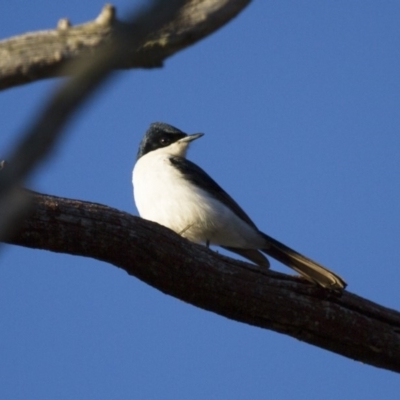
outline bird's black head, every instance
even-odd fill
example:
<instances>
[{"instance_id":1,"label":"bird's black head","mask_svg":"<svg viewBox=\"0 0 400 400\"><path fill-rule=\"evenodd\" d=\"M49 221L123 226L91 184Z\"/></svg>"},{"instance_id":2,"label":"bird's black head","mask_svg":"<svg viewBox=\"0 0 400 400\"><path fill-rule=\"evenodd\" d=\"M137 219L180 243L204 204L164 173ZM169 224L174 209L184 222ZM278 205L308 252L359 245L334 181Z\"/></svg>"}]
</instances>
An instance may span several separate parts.
<instances>
[{"instance_id":1,"label":"bird's black head","mask_svg":"<svg viewBox=\"0 0 400 400\"><path fill-rule=\"evenodd\" d=\"M180 130L166 123L157 122L151 124L149 128L145 134L140 144L138 153L137 157L138 159L148 153L155 150L169 146L174 143L179 141L184 138L187 138L188 143L193 140L203 135L203 134L188 135Z\"/></svg>"}]
</instances>

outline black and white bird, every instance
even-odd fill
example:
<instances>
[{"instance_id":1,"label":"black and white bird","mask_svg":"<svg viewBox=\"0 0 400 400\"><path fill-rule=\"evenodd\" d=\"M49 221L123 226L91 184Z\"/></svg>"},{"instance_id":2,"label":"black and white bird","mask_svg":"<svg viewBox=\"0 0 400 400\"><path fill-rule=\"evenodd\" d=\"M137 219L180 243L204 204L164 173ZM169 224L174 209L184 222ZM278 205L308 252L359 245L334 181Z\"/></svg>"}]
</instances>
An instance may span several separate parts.
<instances>
[{"instance_id":1,"label":"black and white bird","mask_svg":"<svg viewBox=\"0 0 400 400\"><path fill-rule=\"evenodd\" d=\"M171 229L192 242L217 245L236 253L261 266L269 268L269 262L262 252L267 254L301 274L307 279L326 288L343 289L347 286L343 279L328 269L295 251L260 231L249 217L235 201L201 168L185 158L190 142L204 135L200 133L189 135L170 125L163 123L152 123L141 141L133 174L134 199L141 218L153 221Z\"/></svg>"}]
</instances>

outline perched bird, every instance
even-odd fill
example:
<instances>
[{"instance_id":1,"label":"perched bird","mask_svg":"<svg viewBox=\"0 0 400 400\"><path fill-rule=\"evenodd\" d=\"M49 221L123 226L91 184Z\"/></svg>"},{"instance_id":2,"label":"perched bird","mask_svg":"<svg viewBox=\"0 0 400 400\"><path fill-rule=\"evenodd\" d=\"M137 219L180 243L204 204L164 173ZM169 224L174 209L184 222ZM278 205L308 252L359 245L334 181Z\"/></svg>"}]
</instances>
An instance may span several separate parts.
<instances>
[{"instance_id":1,"label":"perched bird","mask_svg":"<svg viewBox=\"0 0 400 400\"><path fill-rule=\"evenodd\" d=\"M153 221L171 229L192 242L217 245L236 253L261 266L269 268L269 262L262 252L267 254L301 274L307 279L326 288L343 289L347 286L343 279L328 269L293 250L259 230L254 223L242 209L207 173L194 163L186 159L187 150L190 143L204 134L200 133L189 135L170 125L163 123L153 123L145 134L140 144L136 162L133 173L134 199L141 218Z\"/></svg>"}]
</instances>

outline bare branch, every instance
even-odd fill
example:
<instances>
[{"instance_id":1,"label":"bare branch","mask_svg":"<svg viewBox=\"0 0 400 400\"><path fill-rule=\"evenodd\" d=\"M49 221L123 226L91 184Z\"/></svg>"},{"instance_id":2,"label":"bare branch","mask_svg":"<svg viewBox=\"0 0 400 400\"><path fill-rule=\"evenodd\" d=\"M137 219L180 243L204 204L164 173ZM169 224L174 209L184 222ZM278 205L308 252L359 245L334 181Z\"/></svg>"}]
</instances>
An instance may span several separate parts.
<instances>
[{"instance_id":1,"label":"bare branch","mask_svg":"<svg viewBox=\"0 0 400 400\"><path fill-rule=\"evenodd\" d=\"M102 205L37 194L32 194L34 208L31 216L25 219L18 234L7 242L24 246L90 257L113 264L163 292L199 307L238 321L279 332L359 361L400 373L400 314L345 291L341 295L319 288L300 279L277 273L261 270L256 266L233 260L213 252L204 247L190 243L164 227Z\"/></svg>"},{"instance_id":2,"label":"bare branch","mask_svg":"<svg viewBox=\"0 0 400 400\"><path fill-rule=\"evenodd\" d=\"M114 7L110 5L106 5L98 17L93 21L80 25L74 26L66 19L60 20L56 29L31 33L0 41L0 89L8 88L37 80L58 76L75 74L74 70L62 68L70 61L85 57L90 57L107 43L114 47L119 45L119 33L129 28L129 24L117 20ZM113 69L141 68L161 67L164 59L202 39L221 27L237 15L243 8L249 4L251 0L184 0L184 5L178 13L165 24L147 32L146 38L139 40L135 37L131 37L123 58L119 58ZM173 8L172 1L163 1L165 7ZM159 9L156 14L161 15Z\"/></svg>"}]
</instances>

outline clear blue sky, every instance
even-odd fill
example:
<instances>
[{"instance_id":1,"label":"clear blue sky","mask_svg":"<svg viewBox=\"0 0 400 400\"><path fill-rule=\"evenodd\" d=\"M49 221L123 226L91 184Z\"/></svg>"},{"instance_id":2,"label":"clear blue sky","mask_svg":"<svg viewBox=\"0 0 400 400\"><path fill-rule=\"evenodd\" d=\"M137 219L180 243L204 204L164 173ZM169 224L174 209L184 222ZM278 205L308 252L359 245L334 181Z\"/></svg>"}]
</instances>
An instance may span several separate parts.
<instances>
[{"instance_id":1,"label":"clear blue sky","mask_svg":"<svg viewBox=\"0 0 400 400\"><path fill-rule=\"evenodd\" d=\"M54 156L36 172L29 185L37 190L50 194L98 202L136 214L132 198L131 173L140 139L151 122L164 121L189 132L205 132L206 136L194 143L189 156L213 176L242 205L260 229L328 266L346 279L350 291L391 308L400 309L400 189L400 1L257 1L226 27L200 43L168 60L162 70L121 72L75 117ZM400 382L397 374L362 364L276 333L241 324L202 310L165 295L112 266L88 259L3 245L0 255L0 398L5 399L312 399L398 399ZM96 17L104 1L10 0L0 14L0 38L55 27L59 18L69 17L75 25ZM37 83L0 93L1 115L0 155L5 159L12 143L40 110L40 106L57 84L57 80ZM117 0L119 15L129 10L131 4L126 0ZM292 273L274 262L273 269Z\"/></svg>"}]
</instances>

